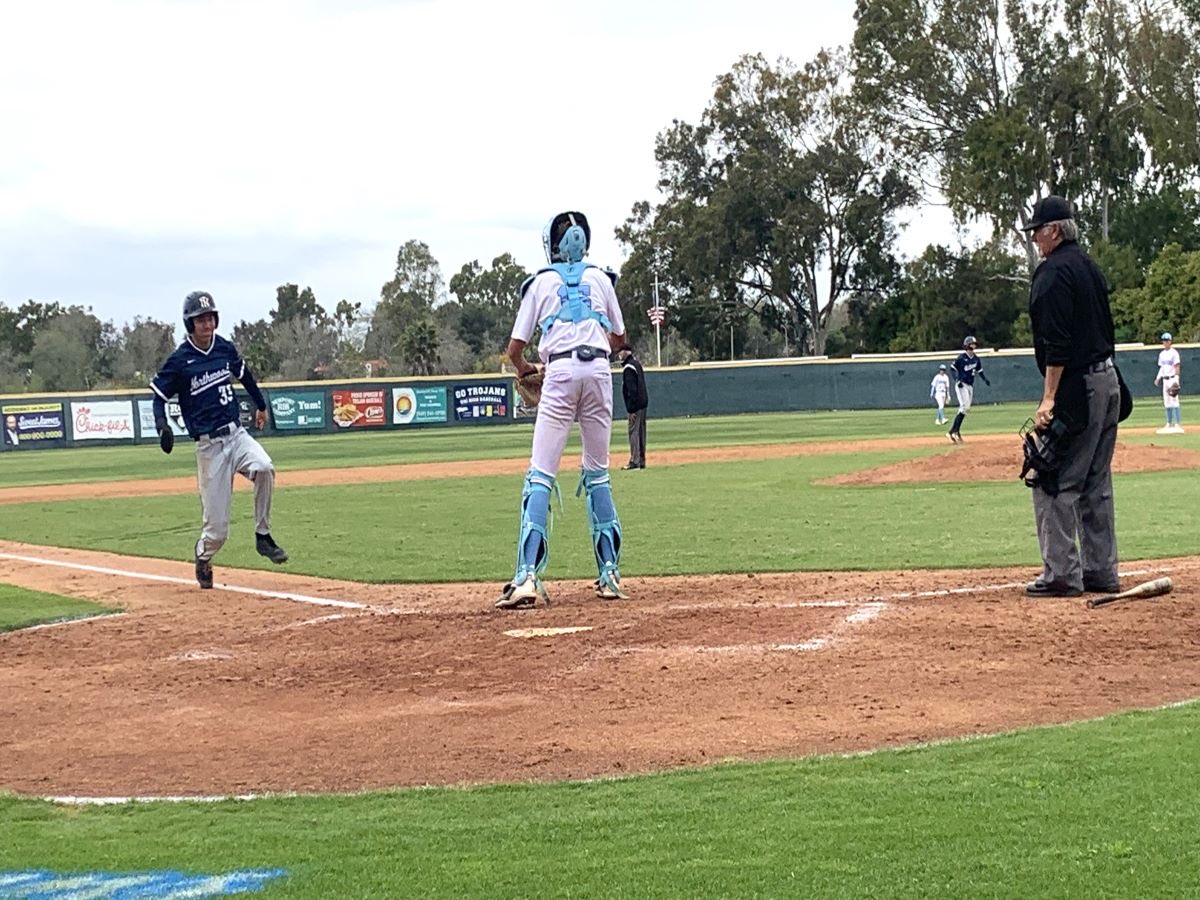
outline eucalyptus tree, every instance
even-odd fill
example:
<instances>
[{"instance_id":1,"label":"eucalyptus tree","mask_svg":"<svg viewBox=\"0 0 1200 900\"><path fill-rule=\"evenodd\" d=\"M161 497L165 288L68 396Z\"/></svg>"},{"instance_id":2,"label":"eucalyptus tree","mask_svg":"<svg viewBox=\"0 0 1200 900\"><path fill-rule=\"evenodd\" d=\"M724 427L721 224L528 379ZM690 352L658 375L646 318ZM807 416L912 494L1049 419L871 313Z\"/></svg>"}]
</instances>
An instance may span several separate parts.
<instances>
[{"instance_id":1,"label":"eucalyptus tree","mask_svg":"<svg viewBox=\"0 0 1200 900\"><path fill-rule=\"evenodd\" d=\"M677 328L684 329L701 353L714 328L733 328L750 314L791 332L807 352L823 354L829 314L839 299L856 290L872 290L882 275L893 271L889 255L895 239L894 213L915 201L916 194L849 96L846 57L839 51L823 52L800 69L784 59L772 66L760 55L746 55L716 81L716 90L698 125L677 121L657 138L656 149L663 203L657 207L638 205L618 236L632 245L630 270L637 273L643 291L648 272L664 272ZM710 354L723 355L724 342L714 342Z\"/></svg>"},{"instance_id":2,"label":"eucalyptus tree","mask_svg":"<svg viewBox=\"0 0 1200 900\"><path fill-rule=\"evenodd\" d=\"M1037 254L1021 230L1037 198L1051 191L1097 209L1101 237L1108 233L1110 199L1129 193L1139 180L1157 173L1194 175L1200 162L1200 138L1197 134L1198 56L1193 23L1180 3L1162 0L872 0L858 0L853 53L856 92L898 152L930 191L943 195L960 221L982 218L1024 242L1029 271L1037 264Z\"/></svg>"},{"instance_id":3,"label":"eucalyptus tree","mask_svg":"<svg viewBox=\"0 0 1200 900\"><path fill-rule=\"evenodd\" d=\"M393 277L382 286L380 299L373 312L370 329L365 340L365 352L389 358L389 372L423 375L436 372L438 356L438 340L432 314L433 306L443 299L444 286L440 266L424 242L410 239L399 248Z\"/></svg>"},{"instance_id":4,"label":"eucalyptus tree","mask_svg":"<svg viewBox=\"0 0 1200 900\"><path fill-rule=\"evenodd\" d=\"M454 329L458 336L476 355L499 354L505 350L513 321L520 301L520 287L529 274L508 252L493 259L490 268L484 270L477 260L465 264L450 280L449 291L456 298L459 309Z\"/></svg>"}]
</instances>

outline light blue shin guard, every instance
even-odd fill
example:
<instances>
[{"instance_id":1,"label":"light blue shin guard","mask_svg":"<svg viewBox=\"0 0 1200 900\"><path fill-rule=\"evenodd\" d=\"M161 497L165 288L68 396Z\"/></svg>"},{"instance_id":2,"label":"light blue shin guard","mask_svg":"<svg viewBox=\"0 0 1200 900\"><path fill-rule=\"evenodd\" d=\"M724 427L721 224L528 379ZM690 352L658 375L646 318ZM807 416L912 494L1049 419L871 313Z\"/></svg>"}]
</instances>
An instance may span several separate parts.
<instances>
[{"instance_id":1,"label":"light blue shin guard","mask_svg":"<svg viewBox=\"0 0 1200 900\"><path fill-rule=\"evenodd\" d=\"M517 552L517 560L513 584L520 584L530 576L539 577L548 564L549 542L549 518L550 496L555 484L555 477L531 467L527 473L522 496L520 529Z\"/></svg>"},{"instance_id":2,"label":"light blue shin guard","mask_svg":"<svg viewBox=\"0 0 1200 900\"><path fill-rule=\"evenodd\" d=\"M600 581L615 588L619 583L619 563L621 548L621 527L612 495L609 471L605 469L582 470L580 482L575 496L586 490L586 501L590 522L591 532Z\"/></svg>"}]
</instances>

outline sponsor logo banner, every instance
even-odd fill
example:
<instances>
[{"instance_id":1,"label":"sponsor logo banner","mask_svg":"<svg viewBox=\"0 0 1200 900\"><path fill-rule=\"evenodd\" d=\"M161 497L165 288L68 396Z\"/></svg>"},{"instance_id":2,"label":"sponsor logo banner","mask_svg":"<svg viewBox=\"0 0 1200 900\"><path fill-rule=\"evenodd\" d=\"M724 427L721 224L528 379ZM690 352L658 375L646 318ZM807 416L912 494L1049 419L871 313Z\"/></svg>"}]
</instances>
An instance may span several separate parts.
<instances>
[{"instance_id":1,"label":"sponsor logo banner","mask_svg":"<svg viewBox=\"0 0 1200 900\"><path fill-rule=\"evenodd\" d=\"M448 416L447 393L445 387L428 388L422 387L401 387L392 389L392 424L400 425L439 422L447 422Z\"/></svg>"},{"instance_id":2,"label":"sponsor logo banner","mask_svg":"<svg viewBox=\"0 0 1200 900\"><path fill-rule=\"evenodd\" d=\"M64 411L62 403L22 403L0 405L0 417L3 421L3 445L15 448L22 446L64 444L66 435Z\"/></svg>"},{"instance_id":3,"label":"sponsor logo banner","mask_svg":"<svg viewBox=\"0 0 1200 900\"><path fill-rule=\"evenodd\" d=\"M72 427L72 435L75 441L98 440L133 439L135 435L133 405L129 400L113 401L73 401L69 404Z\"/></svg>"},{"instance_id":4,"label":"sponsor logo banner","mask_svg":"<svg viewBox=\"0 0 1200 900\"><path fill-rule=\"evenodd\" d=\"M326 406L324 393L317 391L284 391L280 392L272 391L269 398L269 404L276 429L283 430L313 429L322 428L326 425Z\"/></svg>"},{"instance_id":5,"label":"sponsor logo banner","mask_svg":"<svg viewBox=\"0 0 1200 900\"><path fill-rule=\"evenodd\" d=\"M137 400L139 433L142 438L157 440L157 430L154 423L153 400ZM177 436L185 436L187 432L183 422L180 408L177 399L171 399L166 402L165 407L168 422L172 432Z\"/></svg>"},{"instance_id":6,"label":"sponsor logo banner","mask_svg":"<svg viewBox=\"0 0 1200 900\"><path fill-rule=\"evenodd\" d=\"M332 417L335 424L341 428L380 426L386 424L387 403L384 389L376 390L335 390L331 392L333 406Z\"/></svg>"},{"instance_id":7,"label":"sponsor logo banner","mask_svg":"<svg viewBox=\"0 0 1200 900\"><path fill-rule=\"evenodd\" d=\"M455 420L466 420L500 418L509 418L509 386L507 381L458 385L453 388L453 403Z\"/></svg>"}]
</instances>

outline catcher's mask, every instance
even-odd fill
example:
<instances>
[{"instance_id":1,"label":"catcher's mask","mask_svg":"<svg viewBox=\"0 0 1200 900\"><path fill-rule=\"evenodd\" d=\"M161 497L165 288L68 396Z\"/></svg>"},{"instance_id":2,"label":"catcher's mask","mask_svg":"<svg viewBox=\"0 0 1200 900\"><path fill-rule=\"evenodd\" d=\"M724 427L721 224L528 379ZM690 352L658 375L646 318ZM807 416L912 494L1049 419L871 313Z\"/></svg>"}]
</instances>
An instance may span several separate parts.
<instances>
[{"instance_id":1,"label":"catcher's mask","mask_svg":"<svg viewBox=\"0 0 1200 900\"><path fill-rule=\"evenodd\" d=\"M194 319L208 313L212 313L214 317L214 324L219 326L219 312L211 294L203 291L196 291L191 293L186 297L183 308L183 321L188 334L194 333Z\"/></svg>"},{"instance_id":2,"label":"catcher's mask","mask_svg":"<svg viewBox=\"0 0 1200 900\"><path fill-rule=\"evenodd\" d=\"M1071 424L1065 418L1055 417L1045 429L1037 429L1032 418L1027 419L1018 432L1022 438L1024 462L1019 476L1028 487L1041 487L1053 496L1058 493L1058 472L1066 461L1066 452L1074 435Z\"/></svg>"},{"instance_id":3,"label":"catcher's mask","mask_svg":"<svg viewBox=\"0 0 1200 900\"><path fill-rule=\"evenodd\" d=\"M548 262L552 264L556 262L575 263L580 262L590 247L590 227L584 214L577 211L569 211L557 214L548 222L543 231L543 246Z\"/></svg>"}]
</instances>

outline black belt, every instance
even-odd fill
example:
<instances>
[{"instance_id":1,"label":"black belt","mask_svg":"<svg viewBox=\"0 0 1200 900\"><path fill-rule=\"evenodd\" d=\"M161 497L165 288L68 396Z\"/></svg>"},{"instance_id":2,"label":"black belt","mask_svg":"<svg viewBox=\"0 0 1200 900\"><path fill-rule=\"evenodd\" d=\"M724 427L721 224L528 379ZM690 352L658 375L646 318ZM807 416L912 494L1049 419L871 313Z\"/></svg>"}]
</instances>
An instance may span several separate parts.
<instances>
[{"instance_id":1,"label":"black belt","mask_svg":"<svg viewBox=\"0 0 1200 900\"><path fill-rule=\"evenodd\" d=\"M582 361L588 361L599 358L609 359L609 352L586 345L582 345L569 350L551 354L548 361L551 362L575 356Z\"/></svg>"},{"instance_id":2,"label":"black belt","mask_svg":"<svg viewBox=\"0 0 1200 900\"><path fill-rule=\"evenodd\" d=\"M1088 371L1092 373L1097 373L1105 371L1113 367L1115 365L1112 357L1105 358L1107 359L1092 363L1088 367Z\"/></svg>"},{"instance_id":3,"label":"black belt","mask_svg":"<svg viewBox=\"0 0 1200 900\"><path fill-rule=\"evenodd\" d=\"M232 434L238 429L239 424L235 422L230 422L209 432L193 436L192 439L197 442L205 437L213 439Z\"/></svg>"}]
</instances>

